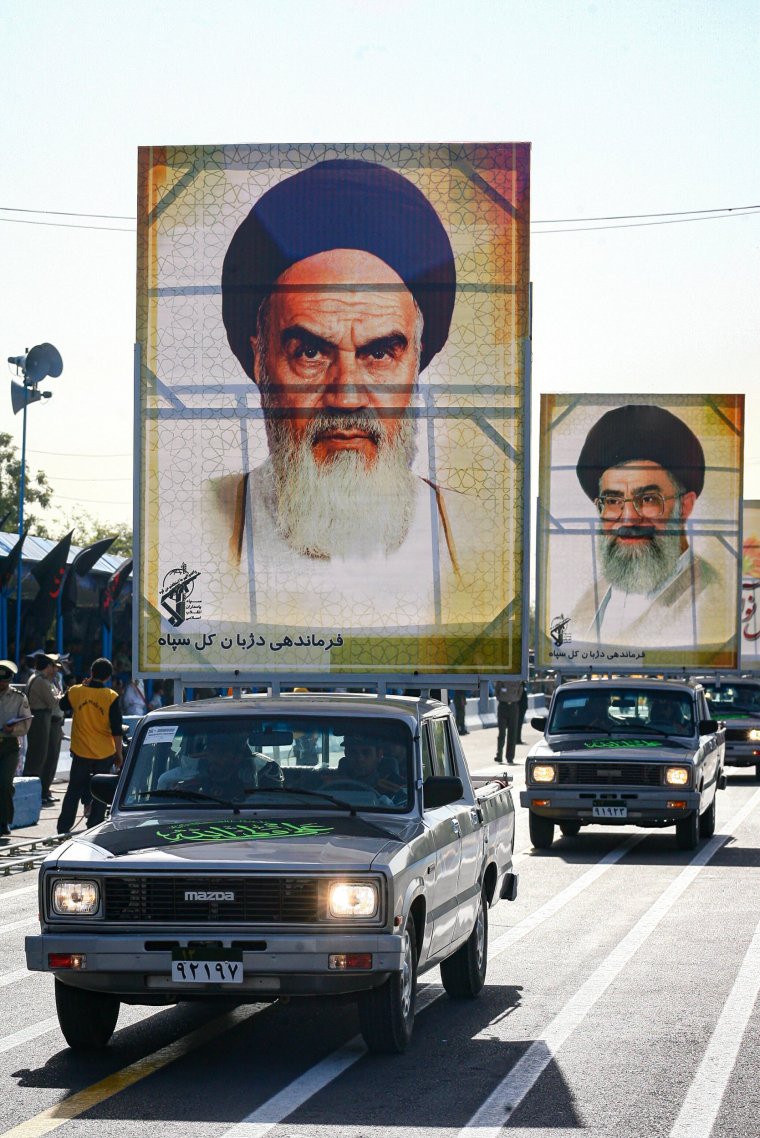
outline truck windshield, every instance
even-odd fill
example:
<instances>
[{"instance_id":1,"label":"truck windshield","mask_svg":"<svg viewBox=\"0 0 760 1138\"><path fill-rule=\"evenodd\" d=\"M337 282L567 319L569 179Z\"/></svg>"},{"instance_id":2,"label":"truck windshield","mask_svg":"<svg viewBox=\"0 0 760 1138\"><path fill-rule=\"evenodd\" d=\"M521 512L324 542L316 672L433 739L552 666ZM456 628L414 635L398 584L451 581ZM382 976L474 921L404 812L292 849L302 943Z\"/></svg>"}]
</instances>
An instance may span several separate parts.
<instances>
[{"instance_id":1,"label":"truck windshield","mask_svg":"<svg viewBox=\"0 0 760 1138\"><path fill-rule=\"evenodd\" d=\"M413 801L413 738L410 728L400 721L345 717L301 716L203 718L195 715L145 724L132 755L121 808L182 809L211 809L223 806L288 809L330 810L329 796L360 810L396 813L410 811Z\"/></svg>"},{"instance_id":2,"label":"truck windshield","mask_svg":"<svg viewBox=\"0 0 760 1138\"><path fill-rule=\"evenodd\" d=\"M695 729L692 707L693 701L687 693L667 690L606 687L581 691L569 687L566 691L557 692L549 723L549 733L643 733L648 735L691 736Z\"/></svg>"},{"instance_id":3,"label":"truck windshield","mask_svg":"<svg viewBox=\"0 0 760 1138\"><path fill-rule=\"evenodd\" d=\"M760 717L760 685L736 683L710 684L704 684L706 698L709 702L712 714L717 718L727 714L746 713Z\"/></svg>"}]
</instances>

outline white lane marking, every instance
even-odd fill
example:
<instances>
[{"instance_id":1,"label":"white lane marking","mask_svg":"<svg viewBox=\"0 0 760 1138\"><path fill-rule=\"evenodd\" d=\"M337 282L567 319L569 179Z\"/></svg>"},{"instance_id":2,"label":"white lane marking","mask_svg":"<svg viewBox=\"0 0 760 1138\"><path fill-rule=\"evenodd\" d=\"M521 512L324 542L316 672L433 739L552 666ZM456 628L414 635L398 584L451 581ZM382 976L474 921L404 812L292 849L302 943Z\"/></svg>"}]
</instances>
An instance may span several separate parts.
<instances>
[{"instance_id":1,"label":"white lane marking","mask_svg":"<svg viewBox=\"0 0 760 1138\"><path fill-rule=\"evenodd\" d=\"M633 848L650 835L643 834L630 836L619 846L606 855L579 878L518 924L494 940L489 943L489 960L528 935L540 924L557 912L592 884L613 865L619 861Z\"/></svg>"},{"instance_id":2,"label":"white lane marking","mask_svg":"<svg viewBox=\"0 0 760 1138\"><path fill-rule=\"evenodd\" d=\"M582 1022L600 998L701 871L760 801L760 789L733 818L723 833L714 837L701 849L588 979L546 1028L541 1039L534 1042L459 1133L458 1138L497 1138L505 1124L528 1094L564 1043Z\"/></svg>"},{"instance_id":3,"label":"white lane marking","mask_svg":"<svg viewBox=\"0 0 760 1138\"><path fill-rule=\"evenodd\" d=\"M38 890L37 885L15 889L11 891L0 893L0 903L15 897L32 893L37 894Z\"/></svg>"},{"instance_id":4,"label":"white lane marking","mask_svg":"<svg viewBox=\"0 0 760 1138\"><path fill-rule=\"evenodd\" d=\"M742 1040L760 990L760 924L758 924L751 943L716 1026L705 1054L670 1134L670 1138L709 1138L737 1058Z\"/></svg>"},{"instance_id":5,"label":"white lane marking","mask_svg":"<svg viewBox=\"0 0 760 1138\"><path fill-rule=\"evenodd\" d=\"M233 1127L221 1134L218 1138L261 1138L282 1121L347 1070L366 1054L367 1050L360 1036L356 1036L285 1087L281 1092L267 1100ZM510 930L489 945L489 961L531 932L540 924L589 887L605 872L648 834L631 836L572 884ZM418 997L417 1010L421 1011L443 995L444 989L439 983L422 986Z\"/></svg>"},{"instance_id":6,"label":"white lane marking","mask_svg":"<svg viewBox=\"0 0 760 1138\"><path fill-rule=\"evenodd\" d=\"M368 1051L360 1036L356 1036L345 1045L308 1070L238 1123L223 1133L219 1138L260 1138L356 1063Z\"/></svg>"},{"instance_id":7,"label":"white lane marking","mask_svg":"<svg viewBox=\"0 0 760 1138\"><path fill-rule=\"evenodd\" d=\"M0 987L8 986L24 979L32 975L32 973L26 969L19 970L3 974L0 974Z\"/></svg>"},{"instance_id":8,"label":"white lane marking","mask_svg":"<svg viewBox=\"0 0 760 1138\"><path fill-rule=\"evenodd\" d=\"M33 924L37 924L37 917L35 916L19 921L0 925L0 935L4 935Z\"/></svg>"},{"instance_id":9,"label":"white lane marking","mask_svg":"<svg viewBox=\"0 0 760 1138\"><path fill-rule=\"evenodd\" d=\"M47 1019L38 1022L9 1035L0 1038L0 1055L20 1045L31 1041L60 1027L56 1015Z\"/></svg>"}]
</instances>

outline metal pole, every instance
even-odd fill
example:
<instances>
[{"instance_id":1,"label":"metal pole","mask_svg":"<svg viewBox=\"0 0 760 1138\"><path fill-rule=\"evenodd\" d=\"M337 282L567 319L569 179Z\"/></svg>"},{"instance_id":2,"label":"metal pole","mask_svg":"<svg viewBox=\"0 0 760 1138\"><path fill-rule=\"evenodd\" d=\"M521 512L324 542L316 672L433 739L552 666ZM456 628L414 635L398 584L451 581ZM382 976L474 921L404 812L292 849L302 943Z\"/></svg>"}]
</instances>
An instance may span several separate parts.
<instances>
[{"instance_id":1,"label":"metal pole","mask_svg":"<svg viewBox=\"0 0 760 1138\"><path fill-rule=\"evenodd\" d=\"M63 582L58 592L56 611L56 652L61 655L63 651L63 617L62 606Z\"/></svg>"},{"instance_id":2,"label":"metal pole","mask_svg":"<svg viewBox=\"0 0 760 1138\"><path fill-rule=\"evenodd\" d=\"M24 512L26 442L27 424L28 388L24 383L24 394L21 465L19 488L19 516L18 535L20 540L23 534ZM19 668L21 665L21 639L22 584L23 562L23 557L19 556L17 579L16 628L15 637L15 658Z\"/></svg>"},{"instance_id":3,"label":"metal pole","mask_svg":"<svg viewBox=\"0 0 760 1138\"><path fill-rule=\"evenodd\" d=\"M8 657L7 631L7 597L4 589L0 593L0 651L5 659Z\"/></svg>"}]
</instances>

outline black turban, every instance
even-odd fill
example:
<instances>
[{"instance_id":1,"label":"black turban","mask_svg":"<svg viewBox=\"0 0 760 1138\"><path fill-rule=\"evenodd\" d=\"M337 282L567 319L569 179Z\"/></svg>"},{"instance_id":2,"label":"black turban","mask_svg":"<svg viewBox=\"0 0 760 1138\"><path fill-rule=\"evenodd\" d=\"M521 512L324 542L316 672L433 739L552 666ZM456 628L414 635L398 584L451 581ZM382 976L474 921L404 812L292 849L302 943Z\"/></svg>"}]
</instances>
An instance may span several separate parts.
<instances>
[{"instance_id":1,"label":"black turban","mask_svg":"<svg viewBox=\"0 0 760 1138\"><path fill-rule=\"evenodd\" d=\"M581 451L576 469L577 475L584 492L592 501L599 496L599 478L608 469L628 462L651 461L661 466L688 491L700 495L704 483L705 461L703 448L697 437L683 421L666 409L651 405L627 405L606 412L590 430Z\"/></svg>"},{"instance_id":2,"label":"black turban","mask_svg":"<svg viewBox=\"0 0 760 1138\"><path fill-rule=\"evenodd\" d=\"M247 375L253 378L253 354L249 338L255 334L259 307L280 275L293 264L315 254L338 248L367 251L381 259L399 275L417 302L424 320L420 370L424 369L446 342L454 306L456 281L453 253L448 235L431 203L408 179L385 166L364 161L339 159L320 162L276 184L261 196L236 231L226 253L222 274L222 312L229 343Z\"/></svg>"}]
</instances>

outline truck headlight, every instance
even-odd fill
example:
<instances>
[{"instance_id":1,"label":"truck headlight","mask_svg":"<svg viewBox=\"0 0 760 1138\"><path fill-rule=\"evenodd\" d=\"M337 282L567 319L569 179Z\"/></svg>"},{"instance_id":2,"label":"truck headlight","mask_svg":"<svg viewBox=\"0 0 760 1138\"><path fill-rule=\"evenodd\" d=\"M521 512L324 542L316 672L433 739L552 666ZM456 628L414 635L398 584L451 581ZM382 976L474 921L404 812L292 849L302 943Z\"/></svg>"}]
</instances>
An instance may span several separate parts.
<instances>
[{"instance_id":1,"label":"truck headlight","mask_svg":"<svg viewBox=\"0 0 760 1138\"><path fill-rule=\"evenodd\" d=\"M100 901L100 888L98 883L94 881L75 881L59 880L54 883L51 895L52 910L54 914L66 916L71 915L84 916L94 914L98 909Z\"/></svg>"},{"instance_id":2,"label":"truck headlight","mask_svg":"<svg viewBox=\"0 0 760 1138\"><path fill-rule=\"evenodd\" d=\"M375 916L378 910L378 891L375 884L369 883L336 882L330 885L329 894L329 912L332 917L341 918L370 918Z\"/></svg>"},{"instance_id":3,"label":"truck headlight","mask_svg":"<svg viewBox=\"0 0 760 1138\"><path fill-rule=\"evenodd\" d=\"M751 729L748 733L748 740L754 742L760 742L760 729Z\"/></svg>"},{"instance_id":4,"label":"truck headlight","mask_svg":"<svg viewBox=\"0 0 760 1138\"><path fill-rule=\"evenodd\" d=\"M532 777L534 782L541 783L550 783L555 781L557 777L557 767L551 764L536 764L532 769Z\"/></svg>"},{"instance_id":5,"label":"truck headlight","mask_svg":"<svg viewBox=\"0 0 760 1138\"><path fill-rule=\"evenodd\" d=\"M668 767L665 772L665 783L672 786L684 786L688 785L689 779L689 769L682 767Z\"/></svg>"}]
</instances>

